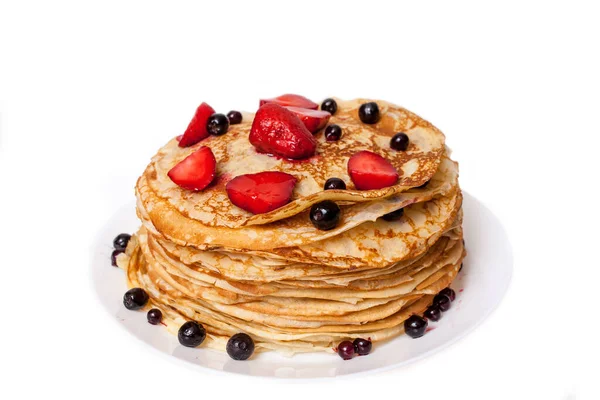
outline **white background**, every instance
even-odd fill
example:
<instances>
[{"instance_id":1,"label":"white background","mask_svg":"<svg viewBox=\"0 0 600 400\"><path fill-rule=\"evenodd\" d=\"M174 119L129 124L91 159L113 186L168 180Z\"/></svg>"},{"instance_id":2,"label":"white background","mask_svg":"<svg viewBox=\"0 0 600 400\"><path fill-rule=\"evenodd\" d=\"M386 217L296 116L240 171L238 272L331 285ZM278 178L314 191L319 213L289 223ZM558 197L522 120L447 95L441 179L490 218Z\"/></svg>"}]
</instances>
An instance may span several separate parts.
<instances>
[{"instance_id":1,"label":"white background","mask_svg":"<svg viewBox=\"0 0 600 400\"><path fill-rule=\"evenodd\" d=\"M380 2L320 1L283 2L124 2L0 2L0 320L0 397L8 399L37 396L95 399L269 398L544 399L598 398L598 335L599 299L595 285L598 280L599 199L597 195L600 141L600 15L593 2ZM485 202L504 223L514 247L515 273L507 297L490 319L466 338L442 352L410 366L377 375L295 385L269 380L206 373L165 359L125 333L99 305L89 281L90 246L97 231L118 207L132 200L134 181L158 146L184 130L196 106L204 100L223 113L231 109L255 110L259 98L288 92L299 93L316 100L329 96L381 98L403 105L428 119L443 130L461 166L461 186Z\"/></svg>"}]
</instances>

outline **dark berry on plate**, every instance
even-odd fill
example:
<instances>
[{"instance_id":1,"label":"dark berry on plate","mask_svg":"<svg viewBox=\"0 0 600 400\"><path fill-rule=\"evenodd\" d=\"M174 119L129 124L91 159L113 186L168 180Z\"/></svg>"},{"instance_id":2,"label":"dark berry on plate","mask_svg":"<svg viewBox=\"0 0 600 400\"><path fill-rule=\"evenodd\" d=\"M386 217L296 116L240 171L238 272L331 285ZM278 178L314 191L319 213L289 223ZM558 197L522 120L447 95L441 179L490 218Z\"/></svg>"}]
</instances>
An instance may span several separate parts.
<instances>
[{"instance_id":1,"label":"dark berry on plate","mask_svg":"<svg viewBox=\"0 0 600 400\"><path fill-rule=\"evenodd\" d=\"M200 345L206 338L206 331L202 324L200 324L194 321L188 321L183 324L180 328L178 332L178 339L181 345L188 347L196 347Z\"/></svg>"},{"instance_id":2,"label":"dark berry on plate","mask_svg":"<svg viewBox=\"0 0 600 400\"><path fill-rule=\"evenodd\" d=\"M424 313L424 317L428 319L433 321L437 321L441 319L442 315L442 312L440 308L436 305L431 305Z\"/></svg>"},{"instance_id":3,"label":"dark berry on plate","mask_svg":"<svg viewBox=\"0 0 600 400\"><path fill-rule=\"evenodd\" d=\"M337 104L335 100L331 98L327 98L322 102L321 106L321 110L329 112L332 116L336 113L337 109Z\"/></svg>"},{"instance_id":4,"label":"dark berry on plate","mask_svg":"<svg viewBox=\"0 0 600 400\"><path fill-rule=\"evenodd\" d=\"M372 346L372 342L369 340L361 338L356 338L353 343L355 353L361 356L363 355L367 355L371 352Z\"/></svg>"},{"instance_id":5,"label":"dark berry on plate","mask_svg":"<svg viewBox=\"0 0 600 400\"><path fill-rule=\"evenodd\" d=\"M339 221L340 217L340 209L338 205L332 201L326 200L312 206L310 212L310 219L313 224L317 229L322 230L330 230L336 227Z\"/></svg>"},{"instance_id":6,"label":"dark berry on plate","mask_svg":"<svg viewBox=\"0 0 600 400\"><path fill-rule=\"evenodd\" d=\"M129 241L131 237L131 235L124 233L122 233L115 237L114 242L113 240L113 245L116 250L125 250Z\"/></svg>"},{"instance_id":7,"label":"dark berry on plate","mask_svg":"<svg viewBox=\"0 0 600 400\"><path fill-rule=\"evenodd\" d=\"M342 130L340 126L335 124L330 124L332 125L327 126L325 130L325 137L326 141L330 142L333 141L337 141L341 138L342 132Z\"/></svg>"},{"instance_id":8,"label":"dark berry on plate","mask_svg":"<svg viewBox=\"0 0 600 400\"><path fill-rule=\"evenodd\" d=\"M226 346L226 350L228 354L232 359L237 360L246 360L253 354L255 347L253 339L248 335L244 333L239 333L232 336L228 341Z\"/></svg>"},{"instance_id":9,"label":"dark berry on plate","mask_svg":"<svg viewBox=\"0 0 600 400\"><path fill-rule=\"evenodd\" d=\"M344 190L346 189L346 185L344 181L342 179L333 177L335 178L330 178L325 182L324 186L324 190L334 190L332 189L339 190Z\"/></svg>"},{"instance_id":10,"label":"dark berry on plate","mask_svg":"<svg viewBox=\"0 0 600 400\"><path fill-rule=\"evenodd\" d=\"M242 122L242 117L243 119L241 112L233 110L226 115L231 125L238 124Z\"/></svg>"},{"instance_id":11,"label":"dark berry on plate","mask_svg":"<svg viewBox=\"0 0 600 400\"><path fill-rule=\"evenodd\" d=\"M212 135L218 136L222 135L226 133L229 127L229 121L227 117L223 114L219 113L215 113L209 117L207 124L207 128L208 132Z\"/></svg>"},{"instance_id":12,"label":"dark berry on plate","mask_svg":"<svg viewBox=\"0 0 600 400\"><path fill-rule=\"evenodd\" d=\"M434 297L433 304L438 306L442 311L446 311L450 309L451 305L451 301L450 297L444 294L439 294Z\"/></svg>"},{"instance_id":13,"label":"dark berry on plate","mask_svg":"<svg viewBox=\"0 0 600 400\"><path fill-rule=\"evenodd\" d=\"M130 310L136 310L141 308L148 302L149 298L148 294L144 290L140 288L132 288L125 293L123 297L123 303L126 308Z\"/></svg>"},{"instance_id":14,"label":"dark berry on plate","mask_svg":"<svg viewBox=\"0 0 600 400\"><path fill-rule=\"evenodd\" d=\"M162 320L162 312L158 309L154 308L150 310L149 310L147 314L147 319L150 324L155 325L159 324Z\"/></svg>"},{"instance_id":15,"label":"dark berry on plate","mask_svg":"<svg viewBox=\"0 0 600 400\"><path fill-rule=\"evenodd\" d=\"M396 221L400 219L403 215L404 212L402 207L399 209L384 215L382 218L387 221Z\"/></svg>"},{"instance_id":16,"label":"dark berry on plate","mask_svg":"<svg viewBox=\"0 0 600 400\"><path fill-rule=\"evenodd\" d=\"M400 151L405 151L408 147L409 143L409 139L407 135L404 133L400 132L400 133L395 134L390 141L390 147L395 150Z\"/></svg>"},{"instance_id":17,"label":"dark berry on plate","mask_svg":"<svg viewBox=\"0 0 600 400\"><path fill-rule=\"evenodd\" d=\"M428 324L427 320L417 315L413 315L404 321L404 327L406 334L413 338L418 338L424 335Z\"/></svg>"},{"instance_id":18,"label":"dark berry on plate","mask_svg":"<svg viewBox=\"0 0 600 400\"><path fill-rule=\"evenodd\" d=\"M378 122L380 117L379 112L379 108L376 102L369 102L361 105L359 109L359 117L362 122L368 124L374 124Z\"/></svg>"},{"instance_id":19,"label":"dark berry on plate","mask_svg":"<svg viewBox=\"0 0 600 400\"><path fill-rule=\"evenodd\" d=\"M339 355L342 359L347 360L351 359L354 355L355 351L354 348L354 344L350 341L343 341L338 345L337 350L337 351Z\"/></svg>"},{"instance_id":20,"label":"dark berry on plate","mask_svg":"<svg viewBox=\"0 0 600 400\"><path fill-rule=\"evenodd\" d=\"M111 255L111 264L113 267L117 267L117 256L125 251L121 250L114 250Z\"/></svg>"},{"instance_id":21,"label":"dark berry on plate","mask_svg":"<svg viewBox=\"0 0 600 400\"><path fill-rule=\"evenodd\" d=\"M449 297L451 301L454 301L456 297L456 293L455 292L452 288L448 287L444 289L438 293Z\"/></svg>"}]
</instances>

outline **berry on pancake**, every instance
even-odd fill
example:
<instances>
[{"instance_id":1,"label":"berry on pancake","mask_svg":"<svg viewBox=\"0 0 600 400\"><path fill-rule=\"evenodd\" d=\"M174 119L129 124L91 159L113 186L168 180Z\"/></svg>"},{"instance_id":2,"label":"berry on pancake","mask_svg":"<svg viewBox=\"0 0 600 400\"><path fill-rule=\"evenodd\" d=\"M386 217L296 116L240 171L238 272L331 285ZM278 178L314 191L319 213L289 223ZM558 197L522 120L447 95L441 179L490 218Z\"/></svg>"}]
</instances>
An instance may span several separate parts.
<instances>
[{"instance_id":1,"label":"berry on pancake","mask_svg":"<svg viewBox=\"0 0 600 400\"><path fill-rule=\"evenodd\" d=\"M250 131L249 140L252 145L260 152L279 155L291 159L303 159L308 158L315 154L317 144L316 140L297 115L285 108L276 104L268 103L259 108L256 114Z\"/></svg>"},{"instance_id":2,"label":"berry on pancake","mask_svg":"<svg viewBox=\"0 0 600 400\"><path fill-rule=\"evenodd\" d=\"M209 119L216 111L206 103L203 102L197 109L185 132L179 141L179 147L188 147L197 143L201 140L209 136L209 133L207 129L207 123Z\"/></svg>"},{"instance_id":3,"label":"berry on pancake","mask_svg":"<svg viewBox=\"0 0 600 400\"><path fill-rule=\"evenodd\" d=\"M296 183L296 178L289 174L276 171L268 171L252 174L240 175L228 182L226 186L226 191L231 202L235 205L245 210L255 214L260 214L268 212L283 206L290 202L293 190Z\"/></svg>"},{"instance_id":4,"label":"berry on pancake","mask_svg":"<svg viewBox=\"0 0 600 400\"><path fill-rule=\"evenodd\" d=\"M397 183L398 179L398 173L393 165L387 160L379 155L369 151L359 151L350 158L348 162L348 173L357 189L362 190L368 190L379 189L391 186Z\"/></svg>"},{"instance_id":5,"label":"berry on pancake","mask_svg":"<svg viewBox=\"0 0 600 400\"><path fill-rule=\"evenodd\" d=\"M274 103L283 106L289 106L317 110L319 106L317 104L303 96L298 95L294 94L285 94L275 98L267 99L261 99L259 105L260 106L269 103Z\"/></svg>"},{"instance_id":6,"label":"berry on pancake","mask_svg":"<svg viewBox=\"0 0 600 400\"><path fill-rule=\"evenodd\" d=\"M168 173L170 179L179 186L185 189L200 191L207 187L213 180L215 176L216 166L216 160L210 148L203 146L181 161L171 169Z\"/></svg>"},{"instance_id":7,"label":"berry on pancake","mask_svg":"<svg viewBox=\"0 0 600 400\"><path fill-rule=\"evenodd\" d=\"M306 127L311 133L315 133L324 127L330 119L331 115L329 112L317 110L313 110L304 108L296 107L289 107L288 105L287 109L291 111L299 117Z\"/></svg>"}]
</instances>

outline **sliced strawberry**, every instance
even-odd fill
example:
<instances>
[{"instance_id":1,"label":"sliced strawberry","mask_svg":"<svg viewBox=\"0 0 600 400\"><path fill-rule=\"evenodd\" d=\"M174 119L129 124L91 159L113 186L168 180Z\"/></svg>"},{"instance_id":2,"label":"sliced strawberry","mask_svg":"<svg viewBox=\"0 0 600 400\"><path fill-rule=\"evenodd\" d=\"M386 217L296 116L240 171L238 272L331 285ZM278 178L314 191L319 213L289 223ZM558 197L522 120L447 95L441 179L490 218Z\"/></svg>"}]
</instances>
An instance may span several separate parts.
<instances>
[{"instance_id":1,"label":"sliced strawberry","mask_svg":"<svg viewBox=\"0 0 600 400\"><path fill-rule=\"evenodd\" d=\"M215 158L210 148L203 146L181 161L171 169L168 173L170 179L179 186L185 189L200 191L207 187L213 180L215 176L216 164Z\"/></svg>"},{"instance_id":2,"label":"sliced strawberry","mask_svg":"<svg viewBox=\"0 0 600 400\"><path fill-rule=\"evenodd\" d=\"M255 214L260 214L269 212L285 205L290 202L292 194L296 181L295 177L287 173L272 171L267 171L254 174L240 175L228 182L226 186L226 191L231 202L235 205L245 210Z\"/></svg>"},{"instance_id":3,"label":"sliced strawberry","mask_svg":"<svg viewBox=\"0 0 600 400\"><path fill-rule=\"evenodd\" d=\"M397 183L399 175L394 166L387 160L379 155L369 151L360 151L352 156L348 162L348 172L357 189L362 190L366 190L379 189L391 186Z\"/></svg>"},{"instance_id":4,"label":"sliced strawberry","mask_svg":"<svg viewBox=\"0 0 600 400\"><path fill-rule=\"evenodd\" d=\"M285 94L275 98L267 99L261 99L259 106L261 106L267 103L275 103L282 106L288 106L304 108L317 110L319 106L318 104L313 102L305 97L299 95L293 94Z\"/></svg>"},{"instance_id":5,"label":"sliced strawberry","mask_svg":"<svg viewBox=\"0 0 600 400\"><path fill-rule=\"evenodd\" d=\"M209 133L206 128L207 122L210 116L215 113L215 110L207 104L203 102L197 109L185 132L184 132L183 136L179 142L179 147L188 147L197 143L201 140L209 136Z\"/></svg>"},{"instance_id":6,"label":"sliced strawberry","mask_svg":"<svg viewBox=\"0 0 600 400\"><path fill-rule=\"evenodd\" d=\"M299 117L310 132L314 133L321 129L326 125L332 115L329 112L317 110L313 110L304 108L296 107L288 107L290 106L284 108L286 108L294 113Z\"/></svg>"},{"instance_id":7,"label":"sliced strawberry","mask_svg":"<svg viewBox=\"0 0 600 400\"><path fill-rule=\"evenodd\" d=\"M249 137L250 142L255 146L258 151L266 153L275 154L292 159L302 159L310 157L316 152L316 140L297 115L285 108L273 103L267 103L259 108L253 121Z\"/></svg>"}]
</instances>

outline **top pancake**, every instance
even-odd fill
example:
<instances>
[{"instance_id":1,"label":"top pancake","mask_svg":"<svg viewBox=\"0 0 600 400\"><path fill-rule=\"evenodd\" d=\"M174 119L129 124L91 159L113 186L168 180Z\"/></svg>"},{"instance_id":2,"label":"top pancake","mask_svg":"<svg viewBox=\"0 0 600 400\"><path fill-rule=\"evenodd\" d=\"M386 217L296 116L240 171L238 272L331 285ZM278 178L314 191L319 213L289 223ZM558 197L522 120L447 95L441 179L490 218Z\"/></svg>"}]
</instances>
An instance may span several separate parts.
<instances>
[{"instance_id":1,"label":"top pancake","mask_svg":"<svg viewBox=\"0 0 600 400\"><path fill-rule=\"evenodd\" d=\"M367 221L375 221L380 217L388 213L417 203L429 201L440 196L447 197L450 203L441 207L445 211L439 219L428 220L430 225L425 229L436 228L444 221L452 221L451 212L457 208L450 199L454 198L458 188L458 165L444 155L439 167L426 187L413 189L376 201L354 203L350 205L341 205L340 220L336 228L326 231L317 229L310 221L307 210L292 217L267 224L234 228L222 227L209 227L196 220L184 216L167 201L154 192L148 183L149 177L153 175L151 165L138 181L136 191L138 199L137 212L144 225L150 230L180 245L193 246L202 250L223 248L251 250L258 251L284 247L304 245L337 236L345 232L352 231ZM369 232L366 236L378 241L373 235L377 232ZM299 256L305 258L306 253Z\"/></svg>"},{"instance_id":2,"label":"top pancake","mask_svg":"<svg viewBox=\"0 0 600 400\"><path fill-rule=\"evenodd\" d=\"M342 138L335 142L326 142L322 131L315 134L318 143L316 154L308 160L292 161L269 155L258 153L248 140L254 114L245 114L241 124L231 126L225 136L212 136L191 147L180 148L176 139L169 141L152 159L146 179L153 191L183 215L208 227L220 227L235 228L247 225L265 224L296 215L316 203L325 200L359 202L385 198L423 184L435 174L444 152L444 135L430 123L405 109L383 101L376 101L379 106L381 118L377 124L369 125L362 123L357 114L361 104L373 100L358 99L350 101L337 100L338 110L328 124L338 124L342 129ZM289 173L297 178L297 183L290 203L269 213L254 215L232 204L225 190L225 184L236 176L265 171L279 171ZM347 172L347 164L349 157L361 150L368 150L383 156L395 166L400 176L397 185L377 190L356 190ZM180 188L166 176L170 169L201 146L210 147L217 161L217 176L214 183L202 191L191 191ZM396 151L390 148L390 139L396 132L405 132L409 137L410 143L407 151ZM323 190L324 181L332 177L339 177L347 183L347 190Z\"/></svg>"}]
</instances>

